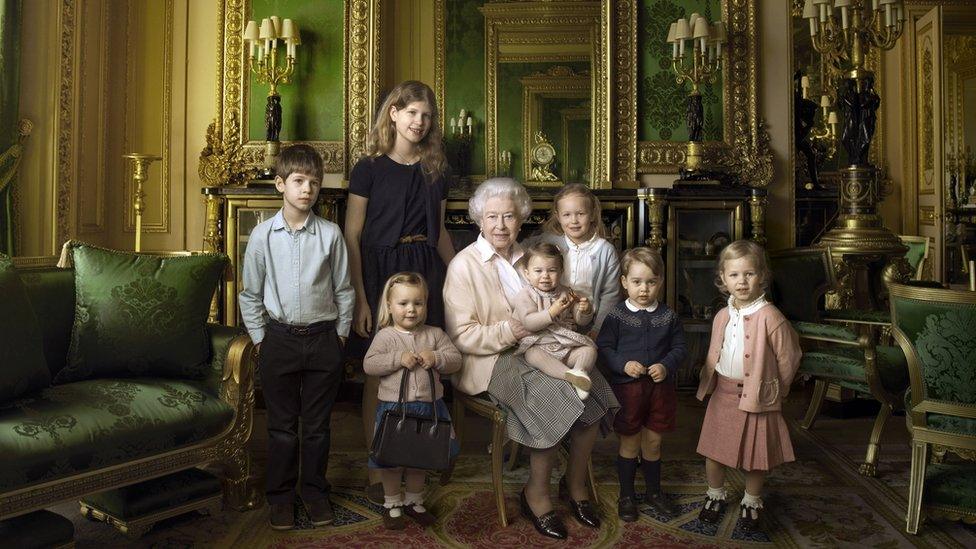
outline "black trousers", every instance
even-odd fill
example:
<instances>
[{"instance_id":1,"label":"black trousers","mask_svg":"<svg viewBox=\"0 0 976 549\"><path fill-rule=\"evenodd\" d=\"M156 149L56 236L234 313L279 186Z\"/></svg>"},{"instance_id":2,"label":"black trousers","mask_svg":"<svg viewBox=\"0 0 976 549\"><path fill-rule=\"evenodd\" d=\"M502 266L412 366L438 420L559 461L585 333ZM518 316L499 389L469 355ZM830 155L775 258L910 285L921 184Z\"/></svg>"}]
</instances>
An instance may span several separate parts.
<instances>
[{"instance_id":1,"label":"black trousers","mask_svg":"<svg viewBox=\"0 0 976 549\"><path fill-rule=\"evenodd\" d=\"M267 413L268 435L268 458L266 476L266 496L270 504L290 503L294 501L296 486L300 474L300 494L305 502L327 499L330 487L325 478L330 446L330 416L343 374L340 344L332 321L318 326L320 330L314 333L301 334L273 322L267 326L258 361ZM301 434L299 437L299 420L301 420Z\"/></svg>"}]
</instances>

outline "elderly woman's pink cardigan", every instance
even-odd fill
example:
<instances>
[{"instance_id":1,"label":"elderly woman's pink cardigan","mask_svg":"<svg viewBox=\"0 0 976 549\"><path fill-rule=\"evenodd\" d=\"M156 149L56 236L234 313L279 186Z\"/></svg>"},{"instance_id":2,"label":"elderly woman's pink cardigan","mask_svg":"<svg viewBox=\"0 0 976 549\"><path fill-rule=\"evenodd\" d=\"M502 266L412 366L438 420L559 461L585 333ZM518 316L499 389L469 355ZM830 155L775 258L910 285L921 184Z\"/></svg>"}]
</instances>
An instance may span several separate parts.
<instances>
[{"instance_id":1,"label":"elderly woman's pink cardigan","mask_svg":"<svg viewBox=\"0 0 976 549\"><path fill-rule=\"evenodd\" d=\"M443 290L446 332L463 355L462 368L454 377L455 386L464 393L473 395L486 391L499 353L519 343L508 321L512 318L512 310L491 259L485 260L475 244L471 244L457 254L449 264Z\"/></svg>"}]
</instances>

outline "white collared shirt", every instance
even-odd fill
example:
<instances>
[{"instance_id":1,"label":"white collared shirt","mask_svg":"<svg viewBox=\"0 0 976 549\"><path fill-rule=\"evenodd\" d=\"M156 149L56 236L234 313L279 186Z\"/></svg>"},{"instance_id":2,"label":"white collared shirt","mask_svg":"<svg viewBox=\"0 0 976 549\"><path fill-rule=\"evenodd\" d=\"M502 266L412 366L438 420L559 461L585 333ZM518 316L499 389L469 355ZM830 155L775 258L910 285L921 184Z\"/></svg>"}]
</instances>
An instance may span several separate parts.
<instances>
[{"instance_id":1,"label":"white collared shirt","mask_svg":"<svg viewBox=\"0 0 976 549\"><path fill-rule=\"evenodd\" d=\"M640 307L637 305L632 303L629 297L625 302L626 307L632 312L638 312L642 310L649 312L653 312L657 309L658 305L658 301L655 300L652 304L646 307Z\"/></svg>"},{"instance_id":2,"label":"white collared shirt","mask_svg":"<svg viewBox=\"0 0 976 549\"><path fill-rule=\"evenodd\" d=\"M593 296L593 276L594 270L592 252L599 237L595 231L591 238L581 244L576 244L569 236L564 235L567 251L566 256L566 267L564 271L563 284L589 297Z\"/></svg>"},{"instance_id":3,"label":"white collared shirt","mask_svg":"<svg viewBox=\"0 0 976 549\"><path fill-rule=\"evenodd\" d=\"M498 274L502 287L509 302L520 292L524 285L523 279L514 265L523 256L523 251L519 243L513 243L512 248L511 258L507 259L501 256L480 232L476 244L482 261L487 262L491 261L494 265Z\"/></svg>"},{"instance_id":4,"label":"white collared shirt","mask_svg":"<svg viewBox=\"0 0 976 549\"><path fill-rule=\"evenodd\" d=\"M769 303L764 294L743 309L735 308L734 296L730 296L728 301L729 319L725 329L721 353L716 369L718 373L731 379L740 380L744 379L743 355L745 338L743 317L753 314Z\"/></svg>"}]
</instances>

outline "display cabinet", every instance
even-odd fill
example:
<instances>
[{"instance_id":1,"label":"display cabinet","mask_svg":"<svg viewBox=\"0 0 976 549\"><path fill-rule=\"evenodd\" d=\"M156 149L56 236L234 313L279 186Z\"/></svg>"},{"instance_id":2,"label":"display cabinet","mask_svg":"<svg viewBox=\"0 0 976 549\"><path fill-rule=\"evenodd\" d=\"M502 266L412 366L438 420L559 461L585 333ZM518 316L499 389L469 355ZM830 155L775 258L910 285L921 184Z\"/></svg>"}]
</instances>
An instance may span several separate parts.
<instances>
[{"instance_id":1,"label":"display cabinet","mask_svg":"<svg viewBox=\"0 0 976 549\"><path fill-rule=\"evenodd\" d=\"M696 376L707 352L713 315L726 305L727 297L720 292L716 284L718 253L733 240L750 238L765 246L764 230L766 195L765 190L742 187L709 186L668 189L648 188L637 191L646 205L647 246L660 251L666 264L664 300L682 319L690 356L679 370L677 381L680 387L697 385Z\"/></svg>"},{"instance_id":2,"label":"display cabinet","mask_svg":"<svg viewBox=\"0 0 976 549\"><path fill-rule=\"evenodd\" d=\"M251 231L260 223L274 216L282 205L280 195L272 184L258 184L245 187L204 187L202 192L206 199L206 219L204 243L207 250L226 254L231 260L232 273L222 284L218 299L211 316L217 321L227 325L242 325L238 305L238 294L241 289L242 272L244 255ZM345 191L341 189L322 188L316 207L318 215L337 223L342 218L345 201Z\"/></svg>"}]
</instances>

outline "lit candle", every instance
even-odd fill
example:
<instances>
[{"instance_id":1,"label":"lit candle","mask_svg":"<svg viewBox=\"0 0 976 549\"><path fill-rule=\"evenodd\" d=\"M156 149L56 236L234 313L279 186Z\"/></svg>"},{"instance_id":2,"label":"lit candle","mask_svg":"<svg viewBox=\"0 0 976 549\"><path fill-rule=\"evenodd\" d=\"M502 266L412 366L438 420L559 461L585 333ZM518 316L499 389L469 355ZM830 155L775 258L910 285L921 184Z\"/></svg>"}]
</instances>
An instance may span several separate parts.
<instances>
[{"instance_id":1,"label":"lit candle","mask_svg":"<svg viewBox=\"0 0 976 549\"><path fill-rule=\"evenodd\" d=\"M970 291L976 291L976 261L972 260L968 261L969 279L969 287Z\"/></svg>"},{"instance_id":2,"label":"lit candle","mask_svg":"<svg viewBox=\"0 0 976 549\"><path fill-rule=\"evenodd\" d=\"M823 108L829 108L831 105L830 99L828 95L825 94L821 96L820 106Z\"/></svg>"},{"instance_id":3,"label":"lit candle","mask_svg":"<svg viewBox=\"0 0 976 549\"><path fill-rule=\"evenodd\" d=\"M466 124L469 129L472 127L472 117L470 116L468 116L466 120Z\"/></svg>"}]
</instances>

